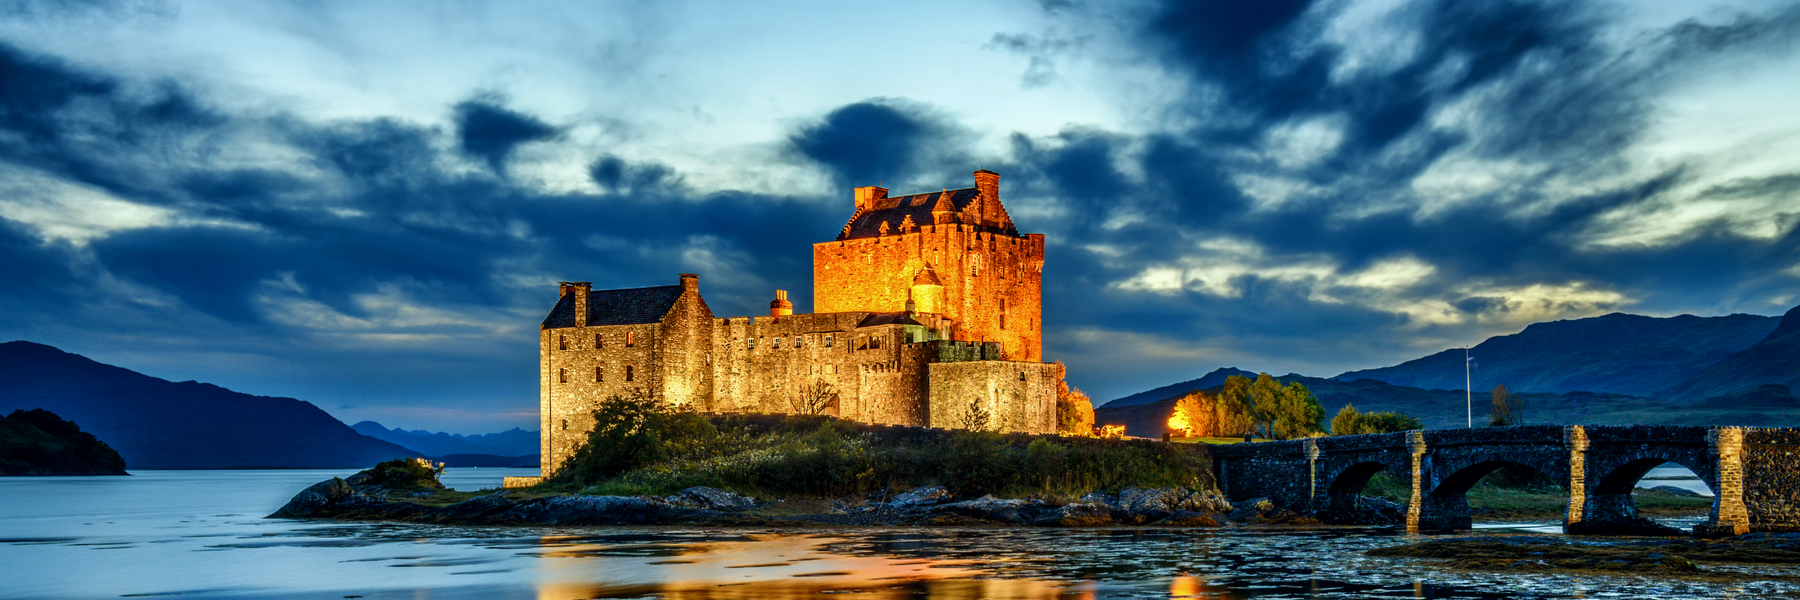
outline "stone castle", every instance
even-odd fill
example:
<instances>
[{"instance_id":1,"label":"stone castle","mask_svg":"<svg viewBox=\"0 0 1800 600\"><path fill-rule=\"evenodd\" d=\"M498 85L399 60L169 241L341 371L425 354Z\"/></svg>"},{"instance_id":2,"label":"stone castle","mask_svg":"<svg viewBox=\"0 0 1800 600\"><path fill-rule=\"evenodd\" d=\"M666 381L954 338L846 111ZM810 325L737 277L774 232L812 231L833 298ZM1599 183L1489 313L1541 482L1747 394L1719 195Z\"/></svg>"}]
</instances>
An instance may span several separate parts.
<instances>
[{"instance_id":1,"label":"stone castle","mask_svg":"<svg viewBox=\"0 0 1800 600\"><path fill-rule=\"evenodd\" d=\"M1020 234L999 199L999 174L984 170L974 172L975 187L899 197L880 187L855 188L855 211L835 240L814 244L814 314L794 314L785 291L777 290L768 316L716 318L701 296L697 274L680 274L679 285L595 291L588 282L562 283L559 299L543 323L540 336L542 465L548 476L587 438L600 400L641 391L670 404L710 412L822 413L870 423L962 429L975 406L988 415L990 426L1003 431L1055 433L1058 366L1042 362L1041 277L1044 260L1044 235Z\"/></svg>"}]
</instances>

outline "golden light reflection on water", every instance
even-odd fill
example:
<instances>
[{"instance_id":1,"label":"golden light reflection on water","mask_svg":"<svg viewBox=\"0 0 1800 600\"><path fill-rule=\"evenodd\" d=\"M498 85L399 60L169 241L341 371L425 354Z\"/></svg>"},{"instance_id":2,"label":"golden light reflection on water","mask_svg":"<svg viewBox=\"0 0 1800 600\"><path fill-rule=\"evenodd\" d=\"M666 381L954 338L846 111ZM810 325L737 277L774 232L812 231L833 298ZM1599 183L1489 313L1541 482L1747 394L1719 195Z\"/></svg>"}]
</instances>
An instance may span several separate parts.
<instances>
[{"instance_id":1,"label":"golden light reflection on water","mask_svg":"<svg viewBox=\"0 0 1800 600\"><path fill-rule=\"evenodd\" d=\"M548 547L538 562L537 597L542 600L639 597L652 594L668 599L707 600L817 598L819 594L839 590L856 590L858 599L927 598L938 600L1018 599L1069 600L1094 598L1091 586L1078 582L1019 579L988 579L995 571L964 561L850 555L825 550L827 545L848 541L841 537L822 535L752 535L745 541L718 541L683 544L642 544L622 546L574 543L568 538L542 538L541 543Z\"/></svg>"}]
</instances>

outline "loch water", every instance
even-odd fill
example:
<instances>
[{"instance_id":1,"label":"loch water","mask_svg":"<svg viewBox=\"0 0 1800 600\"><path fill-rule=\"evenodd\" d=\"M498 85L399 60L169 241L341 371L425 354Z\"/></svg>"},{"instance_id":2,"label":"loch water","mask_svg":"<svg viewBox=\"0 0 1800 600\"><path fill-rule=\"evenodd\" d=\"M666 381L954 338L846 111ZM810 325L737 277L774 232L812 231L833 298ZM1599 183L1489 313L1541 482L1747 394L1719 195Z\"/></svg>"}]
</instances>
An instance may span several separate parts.
<instances>
[{"instance_id":1,"label":"loch water","mask_svg":"<svg viewBox=\"0 0 1800 600\"><path fill-rule=\"evenodd\" d=\"M1105 598L1800 598L1800 588L1773 580L1726 584L1648 577L1457 573L1410 561L1365 557L1363 551L1412 539L1389 530L1333 528L1308 530L1111 528L1070 530L1022 528L706 529L687 527L478 527L263 519L307 485L354 470L246 470L238 471L137 471L132 477L0 478L0 598L192 597L197 598L647 598L720 599L845 597L858 599ZM456 490L495 487L503 475L535 475L535 469L449 469L443 481ZM1479 535L1515 535L1556 531L1549 523L1480 528Z\"/></svg>"}]
</instances>

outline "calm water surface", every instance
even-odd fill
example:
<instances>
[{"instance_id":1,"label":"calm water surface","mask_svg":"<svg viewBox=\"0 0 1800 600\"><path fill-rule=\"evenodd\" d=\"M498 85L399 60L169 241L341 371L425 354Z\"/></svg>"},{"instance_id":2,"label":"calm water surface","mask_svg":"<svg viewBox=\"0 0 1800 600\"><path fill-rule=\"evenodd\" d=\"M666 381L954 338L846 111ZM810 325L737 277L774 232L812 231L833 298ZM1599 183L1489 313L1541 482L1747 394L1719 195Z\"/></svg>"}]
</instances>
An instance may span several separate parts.
<instances>
[{"instance_id":1,"label":"calm water surface","mask_svg":"<svg viewBox=\"0 0 1800 600\"><path fill-rule=\"evenodd\" d=\"M0 478L0 598L194 597L209 598L650 598L717 599L846 597L859 599L1096 598L1731 598L1800 597L1795 588L1771 582L1726 585L1627 577L1555 577L1448 573L1402 561L1363 557L1362 550L1404 542L1406 537L1375 530L1338 529L1321 531L965 529L704 530L688 528L478 527L306 522L262 519L308 484L355 471L143 471L120 478ZM450 469L445 484L460 489L494 487L503 475L535 475L535 469ZM1513 535L1533 529L1526 525L1481 531Z\"/></svg>"}]
</instances>

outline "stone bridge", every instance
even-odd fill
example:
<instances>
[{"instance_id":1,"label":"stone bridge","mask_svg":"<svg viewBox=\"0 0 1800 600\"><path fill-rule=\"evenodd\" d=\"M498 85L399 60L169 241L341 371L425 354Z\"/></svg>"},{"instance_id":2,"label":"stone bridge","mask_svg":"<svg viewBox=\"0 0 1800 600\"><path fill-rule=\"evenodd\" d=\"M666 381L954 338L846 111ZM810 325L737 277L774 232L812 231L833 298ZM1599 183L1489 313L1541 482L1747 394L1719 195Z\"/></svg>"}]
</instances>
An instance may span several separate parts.
<instances>
[{"instance_id":1,"label":"stone bridge","mask_svg":"<svg viewBox=\"0 0 1800 600\"><path fill-rule=\"evenodd\" d=\"M1709 520L1694 527L1696 535L1725 537L1754 531L1800 531L1800 430L1724 427L1644 426L1520 426L1497 428L1416 431L1215 446L1211 449L1221 489L1233 501L1266 496L1278 505L1331 522L1348 522L1357 517L1359 493L1372 476L1386 470L1411 484L1411 496L1403 519L1408 531L1454 531L1471 527L1471 512L1464 493L1485 476L1507 465L1521 465L1549 476L1570 491L1563 530L1574 535L1641 532L1649 522L1638 516L1630 492L1653 467L1672 462L1693 471L1715 494Z\"/></svg>"}]
</instances>

